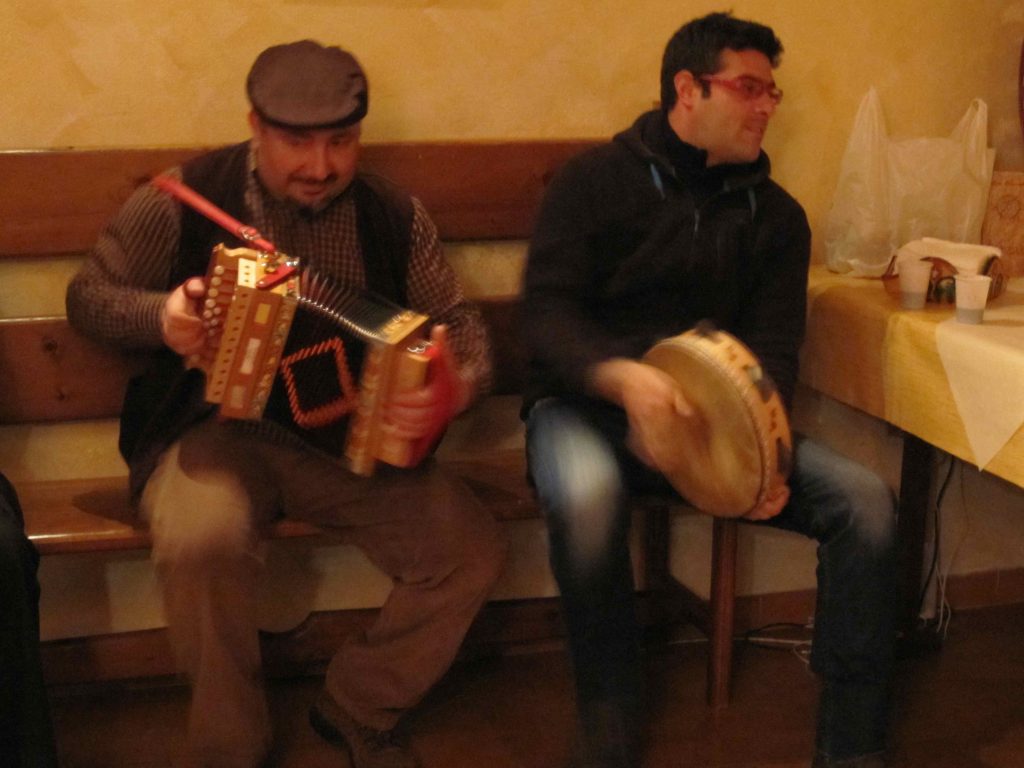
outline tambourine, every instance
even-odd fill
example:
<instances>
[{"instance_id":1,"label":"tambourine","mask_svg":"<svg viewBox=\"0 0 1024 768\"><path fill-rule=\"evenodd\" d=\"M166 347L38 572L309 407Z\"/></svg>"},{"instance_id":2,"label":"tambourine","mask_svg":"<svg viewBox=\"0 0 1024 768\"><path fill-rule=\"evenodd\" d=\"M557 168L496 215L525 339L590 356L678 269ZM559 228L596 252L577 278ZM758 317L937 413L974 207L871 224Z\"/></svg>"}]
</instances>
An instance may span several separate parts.
<instances>
[{"instance_id":1,"label":"tambourine","mask_svg":"<svg viewBox=\"0 0 1024 768\"><path fill-rule=\"evenodd\" d=\"M642 360L672 376L694 411L693 415L676 417L671 424L655 425L653 432L659 436L658 468L683 498L705 513L722 517L739 517L751 511L775 489L785 484L792 465L792 439L787 415L780 394L752 351L735 337L708 324L656 343Z\"/></svg>"}]
</instances>

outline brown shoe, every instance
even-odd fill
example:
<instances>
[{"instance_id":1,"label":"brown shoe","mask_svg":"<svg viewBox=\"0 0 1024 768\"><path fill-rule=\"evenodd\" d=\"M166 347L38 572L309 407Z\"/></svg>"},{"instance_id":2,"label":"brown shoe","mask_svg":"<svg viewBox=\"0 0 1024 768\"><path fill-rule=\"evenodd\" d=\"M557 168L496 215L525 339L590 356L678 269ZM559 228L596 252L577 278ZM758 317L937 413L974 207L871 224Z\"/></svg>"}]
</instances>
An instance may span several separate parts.
<instances>
[{"instance_id":1,"label":"brown shoe","mask_svg":"<svg viewBox=\"0 0 1024 768\"><path fill-rule=\"evenodd\" d=\"M394 729L387 731L379 731L356 722L330 695L324 691L310 710L310 725L325 740L348 751L353 768L420 768L420 763L411 751L405 738Z\"/></svg>"}]
</instances>

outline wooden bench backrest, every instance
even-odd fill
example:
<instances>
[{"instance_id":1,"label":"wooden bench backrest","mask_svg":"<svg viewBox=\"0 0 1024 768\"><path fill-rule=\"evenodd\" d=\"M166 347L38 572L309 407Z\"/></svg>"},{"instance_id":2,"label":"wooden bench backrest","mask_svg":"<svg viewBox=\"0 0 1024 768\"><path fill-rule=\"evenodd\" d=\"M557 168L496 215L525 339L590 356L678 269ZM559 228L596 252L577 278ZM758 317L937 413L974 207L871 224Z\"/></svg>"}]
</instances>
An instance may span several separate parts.
<instances>
[{"instance_id":1,"label":"wooden bench backrest","mask_svg":"<svg viewBox=\"0 0 1024 768\"><path fill-rule=\"evenodd\" d=\"M371 144L364 146L362 166L386 176L421 199L435 221L444 240L511 239L528 237L540 198L553 173L568 158L594 143L585 141L534 141L526 142L452 142ZM199 148L0 152L0 257L87 252L103 226L136 186L158 173L203 151Z\"/></svg>"},{"instance_id":2,"label":"wooden bench backrest","mask_svg":"<svg viewBox=\"0 0 1024 768\"><path fill-rule=\"evenodd\" d=\"M591 141L532 141L528 142L460 142L369 144L364 148L363 167L388 177L423 200L445 241L527 239L546 184L565 160L595 143ZM199 148L0 152L0 258L32 259L88 252L105 224L136 186L158 173L203 151ZM119 413L125 381L138 368L138 360L101 347L79 336L62 317L35 317L0 321L0 423L26 423L112 417ZM482 299L480 305L495 341L495 393L520 392L525 361L515 333L515 297Z\"/></svg>"},{"instance_id":3,"label":"wooden bench backrest","mask_svg":"<svg viewBox=\"0 0 1024 768\"><path fill-rule=\"evenodd\" d=\"M83 337L69 325L64 317L0 320L0 390L5 394L0 400L0 424L30 423L109 418L117 416L120 412L125 385L132 374L141 369L142 359L105 348ZM478 302L494 342L494 394L508 394L521 392L525 363L523 351L515 341L516 297L482 299Z\"/></svg>"}]
</instances>

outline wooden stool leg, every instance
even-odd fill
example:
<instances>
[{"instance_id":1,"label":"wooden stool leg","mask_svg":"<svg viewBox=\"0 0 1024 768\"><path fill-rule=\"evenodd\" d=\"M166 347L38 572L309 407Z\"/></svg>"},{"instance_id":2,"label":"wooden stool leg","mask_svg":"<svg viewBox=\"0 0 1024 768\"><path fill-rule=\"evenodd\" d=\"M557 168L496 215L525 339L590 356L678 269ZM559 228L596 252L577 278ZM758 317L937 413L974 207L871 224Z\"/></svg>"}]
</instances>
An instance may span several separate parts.
<instances>
[{"instance_id":1,"label":"wooden stool leg","mask_svg":"<svg viewBox=\"0 0 1024 768\"><path fill-rule=\"evenodd\" d=\"M709 705L714 709L725 708L729 702L734 623L734 611L736 580L736 559L738 524L734 519L715 518L713 524L711 591L710 599L711 619L710 643L707 678L707 696Z\"/></svg>"}]
</instances>

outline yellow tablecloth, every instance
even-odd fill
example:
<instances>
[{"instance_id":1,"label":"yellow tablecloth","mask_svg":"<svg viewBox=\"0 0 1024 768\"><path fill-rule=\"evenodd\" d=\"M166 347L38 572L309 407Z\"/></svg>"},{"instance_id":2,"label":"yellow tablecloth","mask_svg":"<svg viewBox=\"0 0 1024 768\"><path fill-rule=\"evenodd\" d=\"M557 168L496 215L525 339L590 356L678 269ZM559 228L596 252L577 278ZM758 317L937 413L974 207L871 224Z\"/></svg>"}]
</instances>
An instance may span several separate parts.
<instances>
[{"instance_id":1,"label":"yellow tablecloth","mask_svg":"<svg viewBox=\"0 0 1024 768\"><path fill-rule=\"evenodd\" d=\"M838 400L887 421L937 447L1024 487L1024 315L1024 277L1011 280L1009 291L989 305L983 326L966 326L953 321L953 307L929 305L922 311L902 311L896 298L889 295L880 282L832 274L821 265L811 269L809 285L808 332L801 357L801 378L807 385Z\"/></svg>"}]
</instances>

